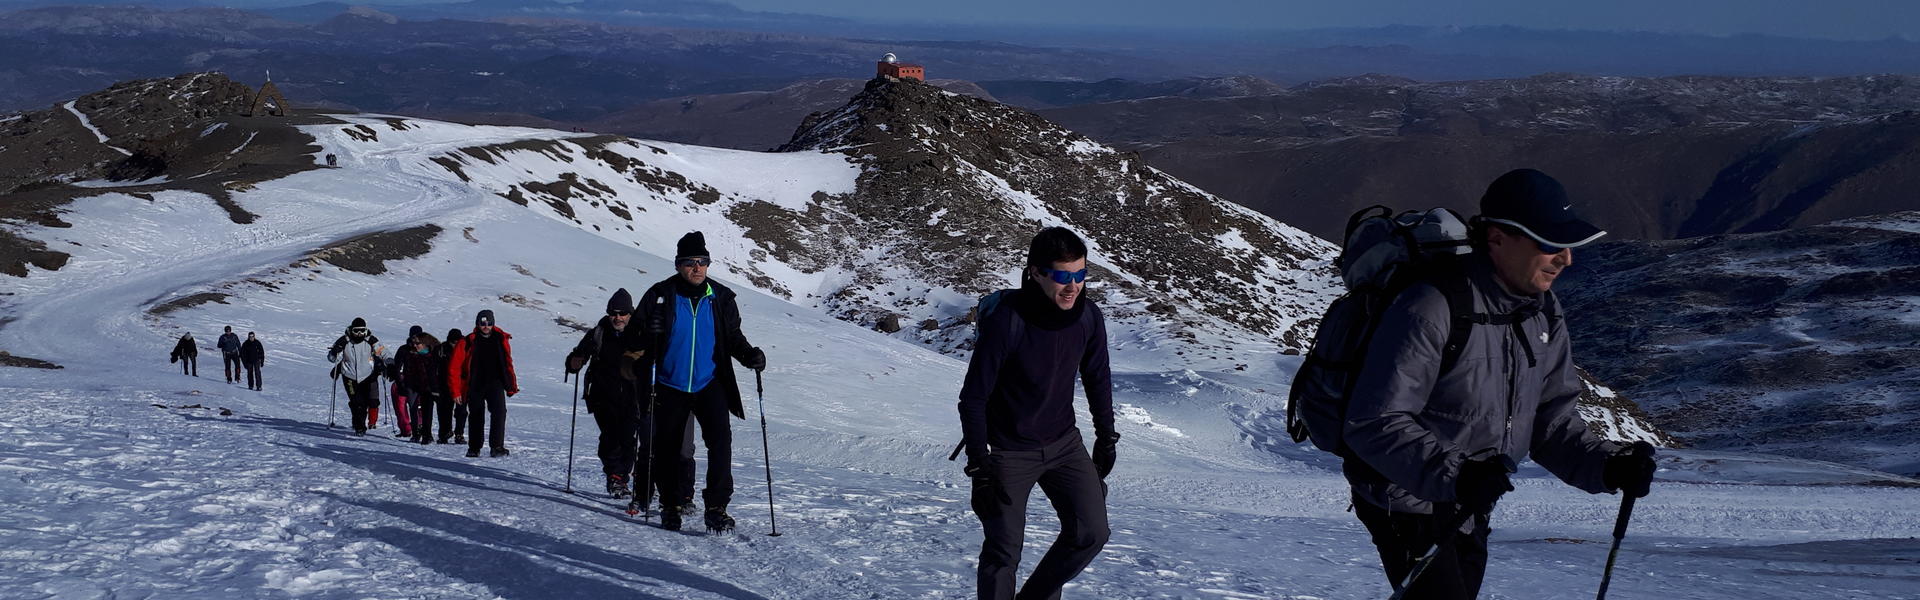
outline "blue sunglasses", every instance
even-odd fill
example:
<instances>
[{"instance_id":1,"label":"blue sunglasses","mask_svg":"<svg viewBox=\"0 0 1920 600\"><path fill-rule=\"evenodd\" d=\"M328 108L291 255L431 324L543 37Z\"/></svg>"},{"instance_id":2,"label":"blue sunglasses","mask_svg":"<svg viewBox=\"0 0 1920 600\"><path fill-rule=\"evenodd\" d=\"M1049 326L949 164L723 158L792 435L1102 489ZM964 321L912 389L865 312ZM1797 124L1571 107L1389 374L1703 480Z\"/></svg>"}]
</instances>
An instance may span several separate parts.
<instances>
[{"instance_id":1,"label":"blue sunglasses","mask_svg":"<svg viewBox=\"0 0 1920 600\"><path fill-rule=\"evenodd\" d=\"M1064 285L1075 283L1081 283L1087 280L1089 270L1084 268L1077 271L1070 271L1050 269L1039 269L1043 274L1047 275L1050 279L1059 284Z\"/></svg>"}]
</instances>

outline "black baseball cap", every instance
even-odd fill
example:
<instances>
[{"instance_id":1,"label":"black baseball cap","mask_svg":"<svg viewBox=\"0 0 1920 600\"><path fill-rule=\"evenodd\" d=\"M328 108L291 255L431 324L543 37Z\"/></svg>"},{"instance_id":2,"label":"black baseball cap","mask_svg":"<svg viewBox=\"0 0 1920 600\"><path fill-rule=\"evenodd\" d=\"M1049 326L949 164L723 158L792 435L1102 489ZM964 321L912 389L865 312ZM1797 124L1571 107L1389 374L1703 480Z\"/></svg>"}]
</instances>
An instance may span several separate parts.
<instances>
[{"instance_id":1,"label":"black baseball cap","mask_svg":"<svg viewBox=\"0 0 1920 600\"><path fill-rule=\"evenodd\" d=\"M1499 223L1516 229L1544 245L1562 248L1575 248L1592 242L1605 235L1605 231L1578 217L1573 210L1573 204L1560 182L1540 171L1532 169L1517 169L1504 174L1492 182L1481 199L1480 218L1486 222Z\"/></svg>"}]
</instances>

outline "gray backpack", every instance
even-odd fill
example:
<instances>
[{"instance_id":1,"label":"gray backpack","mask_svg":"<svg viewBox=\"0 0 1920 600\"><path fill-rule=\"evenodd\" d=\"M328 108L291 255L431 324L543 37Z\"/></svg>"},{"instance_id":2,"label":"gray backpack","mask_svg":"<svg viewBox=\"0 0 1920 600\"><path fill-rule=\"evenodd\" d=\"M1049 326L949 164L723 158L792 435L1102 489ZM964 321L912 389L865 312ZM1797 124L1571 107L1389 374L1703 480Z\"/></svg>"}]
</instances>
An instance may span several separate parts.
<instances>
[{"instance_id":1,"label":"gray backpack","mask_svg":"<svg viewBox=\"0 0 1920 600\"><path fill-rule=\"evenodd\" d=\"M1459 268L1460 257L1471 252L1466 222L1455 212L1443 208L1394 214L1390 209L1376 204L1350 216L1338 264L1348 292L1333 302L1322 316L1312 346L1291 384L1287 409L1288 430L1296 443L1310 439L1317 448L1343 456L1351 455L1342 439L1349 397L1366 358L1368 344L1385 311L1402 291L1418 282L1429 281L1440 287L1453 307L1472 307L1467 283ZM1465 341L1466 327L1454 327L1443 355L1442 373L1451 367Z\"/></svg>"}]
</instances>

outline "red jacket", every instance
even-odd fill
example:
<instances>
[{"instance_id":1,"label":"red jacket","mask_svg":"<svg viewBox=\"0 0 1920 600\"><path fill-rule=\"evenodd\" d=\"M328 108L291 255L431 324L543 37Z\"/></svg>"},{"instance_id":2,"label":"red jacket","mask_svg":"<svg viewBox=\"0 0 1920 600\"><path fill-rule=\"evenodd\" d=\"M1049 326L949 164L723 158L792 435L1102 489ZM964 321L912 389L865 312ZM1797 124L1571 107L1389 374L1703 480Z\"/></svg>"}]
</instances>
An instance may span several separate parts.
<instances>
[{"instance_id":1,"label":"red jacket","mask_svg":"<svg viewBox=\"0 0 1920 600\"><path fill-rule=\"evenodd\" d=\"M447 374L449 391L452 397L464 402L470 378L472 356L467 350L471 342L478 337L480 333L474 332L463 337L455 343ZM495 326L494 332L500 335L507 377L506 388L507 395L512 396L519 392L511 352L511 335Z\"/></svg>"}]
</instances>

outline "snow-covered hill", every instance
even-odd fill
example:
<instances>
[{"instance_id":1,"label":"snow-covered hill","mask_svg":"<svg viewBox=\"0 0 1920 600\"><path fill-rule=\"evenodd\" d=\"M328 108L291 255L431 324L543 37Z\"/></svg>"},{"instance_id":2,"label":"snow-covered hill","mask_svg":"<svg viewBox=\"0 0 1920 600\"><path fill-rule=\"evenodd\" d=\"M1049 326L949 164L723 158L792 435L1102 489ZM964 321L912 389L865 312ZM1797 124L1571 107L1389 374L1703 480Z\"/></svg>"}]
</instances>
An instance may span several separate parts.
<instances>
[{"instance_id":1,"label":"snow-covered hill","mask_svg":"<svg viewBox=\"0 0 1920 600\"><path fill-rule=\"evenodd\" d=\"M979 534L957 465L943 460L958 434L954 403L964 366L935 336L884 335L847 316L848 306L919 307L878 293L831 301L821 291L860 288L839 265L807 271L810 249L770 244L727 215L761 204L804 214L851 210L862 189L876 174L862 158L837 152L743 153L516 128L471 127L365 114L304 126L319 168L230 186L224 205L193 189L95 182L58 209L59 224L15 225L16 233L69 255L57 270L26 265L27 277L0 277L0 348L61 369L0 368L0 499L0 588L7 597L385 598L560 597L872 599L968 597ZM1298 359L1180 358L1257 326L1216 314L1175 287L1140 291L1119 286L1144 258L1096 238L1112 304L1175 302L1213 328L1182 337L1149 309L1120 321L1131 334L1115 382L1125 438L1112 484L1113 544L1067 593L1080 598L1360 598L1386 595L1371 545L1346 508L1345 486L1328 456L1282 438L1283 384ZM739 288L747 334L771 356L764 394L782 537L770 539L755 421L735 422L738 536L704 537L645 528L595 496L564 494L573 389L561 381L560 360L615 287L636 289L667 276L672 238L702 228L720 259L715 276ZM1672 451L1654 496L1642 501L1614 585L1617 595L1699 598L1909 597L1911 560L1920 550L1920 481L1821 463ZM509 458L465 459L456 448L348 436L327 427L329 392L323 349L356 316L392 343L410 326L466 329L484 307L512 334L524 392L510 401ZM1498 513L1488 597L1577 598L1592 592L1616 498L1581 494L1530 466ZM264 393L210 380L219 367L207 346L199 379L161 360L182 330L208 343L227 324L260 334L268 350ZM591 419L580 419L573 478L576 488L597 487ZM909 277L941 265L914 265L882 283L931 300L935 281ZM1058 522L1036 509L1028 565ZM854 264L880 268L896 256L879 248Z\"/></svg>"}]
</instances>

